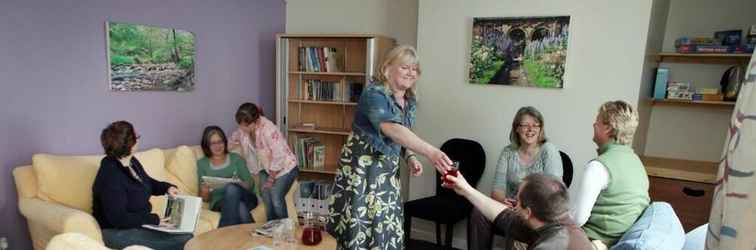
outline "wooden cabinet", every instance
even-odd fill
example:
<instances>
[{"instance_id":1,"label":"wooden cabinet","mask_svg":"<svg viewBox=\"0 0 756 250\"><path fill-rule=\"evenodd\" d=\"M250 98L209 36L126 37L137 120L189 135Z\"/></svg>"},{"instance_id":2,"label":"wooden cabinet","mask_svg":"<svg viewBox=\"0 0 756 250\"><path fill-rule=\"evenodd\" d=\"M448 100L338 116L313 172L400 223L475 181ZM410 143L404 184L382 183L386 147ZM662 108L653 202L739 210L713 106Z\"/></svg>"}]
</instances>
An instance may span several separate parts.
<instances>
[{"instance_id":1,"label":"wooden cabinet","mask_svg":"<svg viewBox=\"0 0 756 250\"><path fill-rule=\"evenodd\" d=\"M641 157L649 176L649 194L652 201L664 201L670 203L681 222L686 232L695 228L708 222L716 180L717 168L718 164L713 162L681 160L652 157Z\"/></svg>"},{"instance_id":2,"label":"wooden cabinet","mask_svg":"<svg viewBox=\"0 0 756 250\"><path fill-rule=\"evenodd\" d=\"M364 88L376 73L383 56L395 43L393 39L381 36L365 34L279 34L277 37L276 66L277 123L285 135L300 160L300 177L307 179L321 179L332 180L337 168L337 163L340 151L351 131L351 127L360 91L355 90ZM321 156L322 167L314 167L302 160L302 154L308 155L302 148L301 138L311 139L325 147L317 149Z\"/></svg>"}]
</instances>

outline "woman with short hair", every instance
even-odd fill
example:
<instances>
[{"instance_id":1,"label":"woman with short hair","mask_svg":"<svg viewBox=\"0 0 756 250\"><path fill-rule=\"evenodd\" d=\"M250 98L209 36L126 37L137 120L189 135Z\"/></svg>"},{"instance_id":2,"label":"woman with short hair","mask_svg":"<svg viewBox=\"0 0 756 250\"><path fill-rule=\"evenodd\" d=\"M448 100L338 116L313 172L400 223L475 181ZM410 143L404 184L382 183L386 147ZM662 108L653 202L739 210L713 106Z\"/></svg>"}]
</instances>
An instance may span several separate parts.
<instances>
[{"instance_id":1,"label":"woman with short hair","mask_svg":"<svg viewBox=\"0 0 756 250\"><path fill-rule=\"evenodd\" d=\"M101 132L101 142L106 155L101 161L92 189L93 195L93 215L102 229L103 241L108 248L122 249L131 245L141 245L156 249L183 249L184 244L192 238L192 234L170 234L143 228L143 224L169 226L166 219L161 219L157 214L151 213L152 207L149 201L150 196L165 195L175 196L179 193L177 187L169 183L155 180L146 173L139 160L133 156L137 149L139 136L135 133L133 125L126 121L115 121Z\"/></svg>"}]
</instances>

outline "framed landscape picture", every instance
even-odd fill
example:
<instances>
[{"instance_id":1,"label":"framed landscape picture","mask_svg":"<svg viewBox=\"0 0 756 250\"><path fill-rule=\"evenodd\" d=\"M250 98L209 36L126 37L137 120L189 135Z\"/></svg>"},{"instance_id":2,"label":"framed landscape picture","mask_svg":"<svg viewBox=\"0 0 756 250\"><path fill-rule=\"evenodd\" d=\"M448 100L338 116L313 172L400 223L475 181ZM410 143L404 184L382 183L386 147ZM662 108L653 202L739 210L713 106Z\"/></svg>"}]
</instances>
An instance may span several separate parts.
<instances>
[{"instance_id":1,"label":"framed landscape picture","mask_svg":"<svg viewBox=\"0 0 756 250\"><path fill-rule=\"evenodd\" d=\"M539 17L511 17L473 18L472 41L469 66L469 82L476 84L488 84L551 88L563 88L570 20L569 16L543 16Z\"/></svg>"},{"instance_id":2,"label":"framed landscape picture","mask_svg":"<svg viewBox=\"0 0 756 250\"><path fill-rule=\"evenodd\" d=\"M185 92L194 90L195 60L195 36L190 32L182 30L143 25L114 22L106 22L106 28L108 35L107 40L110 86L110 91L174 91Z\"/></svg>"}]
</instances>

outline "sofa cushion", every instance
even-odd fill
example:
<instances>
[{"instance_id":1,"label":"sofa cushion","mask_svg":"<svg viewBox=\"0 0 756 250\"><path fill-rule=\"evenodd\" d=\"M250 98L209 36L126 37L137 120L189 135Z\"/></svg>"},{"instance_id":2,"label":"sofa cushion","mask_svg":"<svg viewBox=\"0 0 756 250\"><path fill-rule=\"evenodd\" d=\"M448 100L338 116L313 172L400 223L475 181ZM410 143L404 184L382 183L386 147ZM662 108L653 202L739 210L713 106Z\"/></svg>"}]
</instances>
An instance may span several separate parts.
<instances>
[{"instance_id":1,"label":"sofa cushion","mask_svg":"<svg viewBox=\"0 0 756 250\"><path fill-rule=\"evenodd\" d=\"M654 202L648 207L647 207L641 216L611 249L625 250L636 249L682 249L685 239L685 235L681 223L675 213L670 204L665 202Z\"/></svg>"},{"instance_id":2,"label":"sofa cushion","mask_svg":"<svg viewBox=\"0 0 756 250\"><path fill-rule=\"evenodd\" d=\"M165 157L163 151L156 148L152 149L134 154L134 155L139 161L148 175L152 178L156 180L163 181L168 181L168 172L165 168Z\"/></svg>"},{"instance_id":3,"label":"sofa cushion","mask_svg":"<svg viewBox=\"0 0 756 250\"><path fill-rule=\"evenodd\" d=\"M165 152L167 165L166 166L167 170L174 176L177 178L178 182L173 184L177 185L179 189L191 195L197 195L198 191L198 180L196 166L196 162L197 160L192 149L187 146L182 145L172 150L166 150Z\"/></svg>"},{"instance_id":4,"label":"sofa cushion","mask_svg":"<svg viewBox=\"0 0 756 250\"><path fill-rule=\"evenodd\" d=\"M32 166L37 176L39 191L38 195L42 200L55 202L90 213L92 212L92 186L97 172L99 168L99 163L103 156L64 156L45 154L35 154L32 158Z\"/></svg>"},{"instance_id":5,"label":"sofa cushion","mask_svg":"<svg viewBox=\"0 0 756 250\"><path fill-rule=\"evenodd\" d=\"M65 156L45 154L35 154L32 158L32 166L37 176L39 188L39 197L44 200L48 201L52 201L90 213L92 212L92 186L99 167L100 162L105 155L77 156ZM152 177L159 180L167 180L167 173L163 166L164 159L162 151L158 149L153 149L144 152L140 152L134 155L142 164L148 174Z\"/></svg>"}]
</instances>

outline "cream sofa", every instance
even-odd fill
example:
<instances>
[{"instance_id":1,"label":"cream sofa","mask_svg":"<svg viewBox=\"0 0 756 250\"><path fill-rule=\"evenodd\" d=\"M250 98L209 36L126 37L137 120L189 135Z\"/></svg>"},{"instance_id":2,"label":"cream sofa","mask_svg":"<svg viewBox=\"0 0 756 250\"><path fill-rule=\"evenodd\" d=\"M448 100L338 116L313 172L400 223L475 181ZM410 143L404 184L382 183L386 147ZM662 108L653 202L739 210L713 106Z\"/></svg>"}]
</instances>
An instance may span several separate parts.
<instances>
[{"instance_id":1,"label":"cream sofa","mask_svg":"<svg viewBox=\"0 0 756 250\"><path fill-rule=\"evenodd\" d=\"M13 171L19 199L19 211L26 218L35 250L44 249L52 237L62 233L75 232L80 233L102 244L102 237L100 227L92 215L92 193L91 189L103 155L67 156L44 154L35 154L32 158L32 165L16 167ZM197 196L198 182L196 172L196 160L202 156L202 150L197 146L180 146L172 149L151 149L135 154L151 177L157 180L170 182L178 187L181 193ZM217 228L221 214L209 210L205 204L194 234L197 235ZM296 182L286 197L290 218L297 219L292 195L298 186ZM152 197L153 212L161 215L166 200L161 197ZM258 222L266 221L264 205L260 202L257 208L252 211L253 218Z\"/></svg>"}]
</instances>

